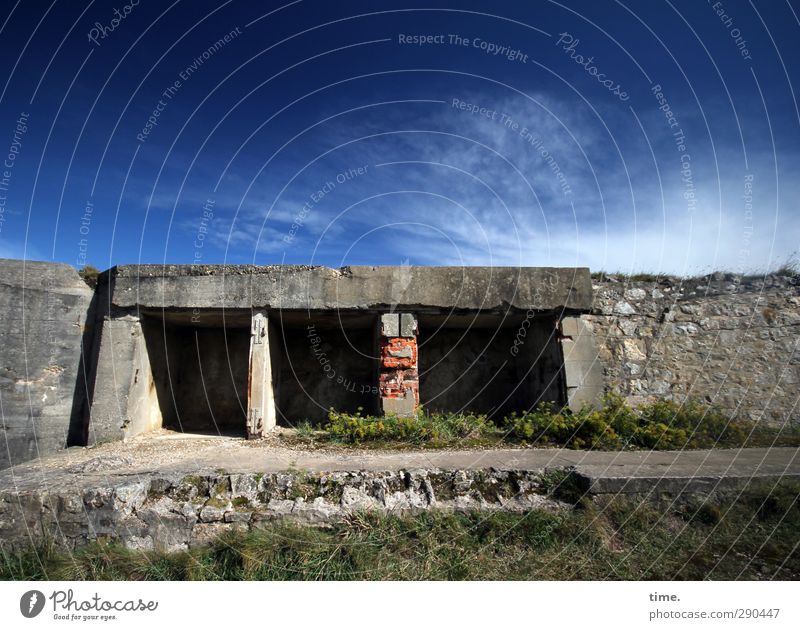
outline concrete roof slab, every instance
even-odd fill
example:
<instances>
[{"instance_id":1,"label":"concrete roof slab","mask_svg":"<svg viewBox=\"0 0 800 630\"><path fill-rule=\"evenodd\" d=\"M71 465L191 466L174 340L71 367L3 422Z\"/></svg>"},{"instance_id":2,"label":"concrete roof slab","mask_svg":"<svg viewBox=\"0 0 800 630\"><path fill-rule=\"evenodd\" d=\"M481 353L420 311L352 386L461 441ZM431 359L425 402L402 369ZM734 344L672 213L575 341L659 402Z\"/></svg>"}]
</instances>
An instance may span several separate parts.
<instances>
[{"instance_id":1,"label":"concrete roof slab","mask_svg":"<svg viewBox=\"0 0 800 630\"><path fill-rule=\"evenodd\" d=\"M335 269L319 266L276 265L266 266L236 265L127 265L113 268L108 275L113 285L112 303L117 307L200 308L341 309L424 309L505 310L516 309L589 311L593 298L589 268L517 267L458 267L354 266Z\"/></svg>"}]
</instances>

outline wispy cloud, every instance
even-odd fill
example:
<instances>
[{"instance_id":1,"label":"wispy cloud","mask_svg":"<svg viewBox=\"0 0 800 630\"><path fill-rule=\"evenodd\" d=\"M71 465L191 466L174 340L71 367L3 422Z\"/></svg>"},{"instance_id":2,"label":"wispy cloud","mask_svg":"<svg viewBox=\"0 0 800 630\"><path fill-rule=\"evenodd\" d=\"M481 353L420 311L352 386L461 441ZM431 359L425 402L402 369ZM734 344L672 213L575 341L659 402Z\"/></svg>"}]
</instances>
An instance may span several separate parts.
<instances>
[{"instance_id":1,"label":"wispy cloud","mask_svg":"<svg viewBox=\"0 0 800 630\"><path fill-rule=\"evenodd\" d=\"M708 142L692 137L690 185L671 136L660 118L649 113L641 116L642 129L632 116L614 111L597 111L542 96L497 99L478 93L457 100L486 110L473 112L451 101L421 109L397 107L348 117L320 130L315 140L321 156L277 197L287 180L256 181L243 200L244 185L225 188L226 203L240 207L237 217L218 220L215 243L220 249L231 246L270 256L288 255L297 261L315 252L314 262L329 264L349 263L394 264L408 256L413 264L586 265L596 269L688 273L718 269L747 271L775 266L798 248L797 184L783 177L776 188L772 153L763 149L750 151L750 170L753 199L747 202L745 172L739 167L738 138L716 139L718 174ZM283 240L305 204L311 204L290 244ZM337 175L367 165L366 173L338 182ZM314 194L331 180L336 185L314 202ZM798 166L794 156L782 160L781 170ZM352 139L373 136L353 144Z\"/></svg>"}]
</instances>

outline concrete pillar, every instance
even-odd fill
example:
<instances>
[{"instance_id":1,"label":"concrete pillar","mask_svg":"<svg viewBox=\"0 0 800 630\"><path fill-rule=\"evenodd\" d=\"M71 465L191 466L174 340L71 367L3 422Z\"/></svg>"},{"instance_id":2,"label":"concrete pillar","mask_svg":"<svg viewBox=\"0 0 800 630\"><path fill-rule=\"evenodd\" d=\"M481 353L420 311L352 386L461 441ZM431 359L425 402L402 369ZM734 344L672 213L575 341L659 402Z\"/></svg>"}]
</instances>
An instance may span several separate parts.
<instances>
[{"instance_id":1,"label":"concrete pillar","mask_svg":"<svg viewBox=\"0 0 800 630\"><path fill-rule=\"evenodd\" d=\"M272 370L268 329L269 325L268 317L264 313L258 312L253 315L251 325L251 336L249 360L248 399L247 426L247 438L252 439L262 437L276 426L276 413L272 379Z\"/></svg>"},{"instance_id":2,"label":"concrete pillar","mask_svg":"<svg viewBox=\"0 0 800 630\"><path fill-rule=\"evenodd\" d=\"M401 416L411 416L416 412L419 402L417 347L417 321L415 315L410 313L389 313L381 316L379 333L380 347L379 392L382 412L386 414L391 413Z\"/></svg>"},{"instance_id":3,"label":"concrete pillar","mask_svg":"<svg viewBox=\"0 0 800 630\"><path fill-rule=\"evenodd\" d=\"M567 403L570 409L576 411L585 405L597 407L601 402L604 391L603 376L603 371L592 336L592 331L589 325L579 317L564 317L560 323L560 340L564 365L564 374L567 397Z\"/></svg>"},{"instance_id":4,"label":"concrete pillar","mask_svg":"<svg viewBox=\"0 0 800 630\"><path fill-rule=\"evenodd\" d=\"M91 406L88 443L92 444L132 437L161 427L162 417L156 393L150 361L141 323L137 317L125 316L104 321L100 331L96 375L97 381Z\"/></svg>"}]
</instances>

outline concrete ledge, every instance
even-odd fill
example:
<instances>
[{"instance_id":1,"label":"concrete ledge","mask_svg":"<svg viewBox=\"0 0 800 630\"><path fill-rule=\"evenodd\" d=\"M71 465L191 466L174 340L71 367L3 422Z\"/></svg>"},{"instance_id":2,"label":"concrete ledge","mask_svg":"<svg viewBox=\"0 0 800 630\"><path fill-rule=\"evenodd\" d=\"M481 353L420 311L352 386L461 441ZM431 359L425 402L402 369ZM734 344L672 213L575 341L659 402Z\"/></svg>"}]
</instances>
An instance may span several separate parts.
<instances>
[{"instance_id":1,"label":"concrete ledge","mask_svg":"<svg viewBox=\"0 0 800 630\"><path fill-rule=\"evenodd\" d=\"M666 494L673 496L685 494L710 494L715 492L740 490L756 480L800 482L800 473L795 471L787 474L760 474L756 475L738 474L731 476L710 475L655 477L614 477L594 476L584 471L577 474L582 481L581 485L590 496L603 495L619 495Z\"/></svg>"}]
</instances>

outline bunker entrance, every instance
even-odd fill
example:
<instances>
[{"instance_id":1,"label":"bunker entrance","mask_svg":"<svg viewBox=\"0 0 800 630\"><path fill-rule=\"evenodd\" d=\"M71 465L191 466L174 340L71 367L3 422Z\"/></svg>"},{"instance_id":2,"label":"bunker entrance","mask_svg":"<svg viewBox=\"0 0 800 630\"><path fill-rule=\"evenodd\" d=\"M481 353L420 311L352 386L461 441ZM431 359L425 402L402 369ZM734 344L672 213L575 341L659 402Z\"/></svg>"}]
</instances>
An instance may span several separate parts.
<instances>
[{"instance_id":1,"label":"bunker entrance","mask_svg":"<svg viewBox=\"0 0 800 630\"><path fill-rule=\"evenodd\" d=\"M329 409L354 414L360 407L366 415L379 412L378 383L377 317L372 314L341 312L324 313L292 312L282 311L270 316L273 384L277 410L278 423L284 426L294 426L305 421L318 425L326 421Z\"/></svg>"},{"instance_id":2,"label":"bunker entrance","mask_svg":"<svg viewBox=\"0 0 800 630\"><path fill-rule=\"evenodd\" d=\"M490 314L451 315L445 316L419 316L419 345L420 402L427 411L484 413L497 420L514 412L524 412L545 401L551 401L561 405L565 403L561 354L557 337L555 318L543 315L526 319L524 315L505 316Z\"/></svg>"},{"instance_id":3,"label":"bunker entrance","mask_svg":"<svg viewBox=\"0 0 800 630\"><path fill-rule=\"evenodd\" d=\"M208 322L185 322L186 318L171 316L148 321L144 328L153 382L157 395L163 426L178 432L242 437L246 436L248 369L250 335L248 314L240 327L227 322L225 327L210 317Z\"/></svg>"}]
</instances>

